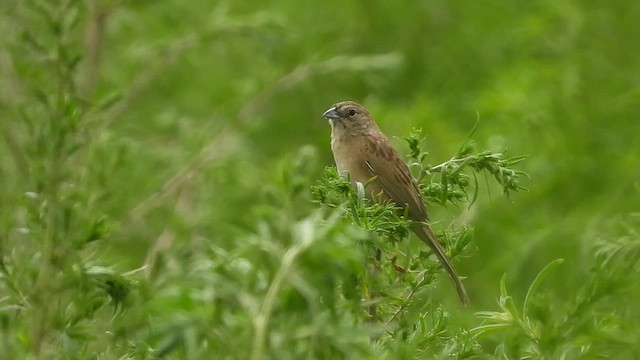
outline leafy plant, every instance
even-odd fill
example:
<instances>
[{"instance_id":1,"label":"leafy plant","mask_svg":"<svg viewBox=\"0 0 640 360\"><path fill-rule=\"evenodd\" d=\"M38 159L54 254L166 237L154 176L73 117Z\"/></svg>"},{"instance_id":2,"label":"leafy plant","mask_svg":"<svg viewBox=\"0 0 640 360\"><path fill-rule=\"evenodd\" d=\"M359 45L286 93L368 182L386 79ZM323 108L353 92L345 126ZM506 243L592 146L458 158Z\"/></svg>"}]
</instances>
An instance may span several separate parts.
<instances>
[{"instance_id":1,"label":"leafy plant","mask_svg":"<svg viewBox=\"0 0 640 360\"><path fill-rule=\"evenodd\" d=\"M312 7L299 1L190 1L36 0L0 0L0 359L377 359L454 358L639 359L638 218L640 131L637 78L637 8L627 2L532 2L524 7L508 2L349 2L330 0ZM463 273L472 299L471 309L462 309L428 250L408 233L408 223L392 205L369 203L329 166L328 129L319 115L329 103L351 98L373 106L382 126L408 135L409 161L435 219L432 226ZM511 205L489 205L484 185L511 198ZM469 127L465 121L475 112L487 119L454 149ZM430 136L428 150L419 131L408 133L411 126L421 126ZM534 176L532 191L516 194L527 185L525 170ZM532 154L526 161L511 154Z\"/></svg>"},{"instance_id":2,"label":"leafy plant","mask_svg":"<svg viewBox=\"0 0 640 360\"><path fill-rule=\"evenodd\" d=\"M480 311L475 315L483 320L483 324L469 330L472 335L479 340L488 337L498 338L495 355L501 358L552 358L589 359L614 355L624 358L634 358L638 356L638 350L632 344L636 343L640 337L637 329L628 328L623 316L629 310L618 306L618 311L614 311L612 304L631 290L624 285L631 278L635 278L640 270L637 254L640 249L637 230L627 226L628 235L609 240L602 239L597 241L590 251L592 258L592 266L580 284L576 296L559 296L538 291L542 282L557 267L565 261L561 259L556 259L543 268L530 285L520 310L516 305L516 301L508 293L506 287L506 277L503 276L500 287L499 311ZM555 305L564 300L565 302L560 306Z\"/></svg>"},{"instance_id":3,"label":"leafy plant","mask_svg":"<svg viewBox=\"0 0 640 360\"><path fill-rule=\"evenodd\" d=\"M365 184L360 184L354 189L349 180L338 175L335 167L327 167L320 183L312 188L315 201L329 208L344 210L344 221L353 224L367 233L366 241L359 244L368 255L369 269L358 276L368 314L359 316L382 326L376 338L383 344L389 345L398 338L416 337L420 342L413 344L422 352L435 353L436 348L445 349L447 344L455 335L443 325L447 313L437 303L431 300L429 294L436 281L439 265L437 261L429 259L429 252L424 247L418 250L407 242L410 222L402 214L402 209L391 203L371 203L363 196ZM427 159L427 154L422 148L421 131L415 130L406 140L409 145L412 167L419 169L421 187L427 199L443 206L449 202L456 204L466 201L472 204L478 193L477 180L473 188L468 180L485 170L494 176L506 193L523 189L518 179L525 174L510 167L522 161L524 157L504 159L502 154L485 151L474 154L475 146L468 135L459 151L451 160L434 167L423 165ZM472 240L473 228L467 225L459 228L451 228L440 231L449 255L454 260L464 254L465 249ZM473 355L476 344L471 337L459 344L455 350L447 349L462 357ZM432 316L435 311L438 317L428 327L425 317ZM439 173L438 181L425 174ZM473 190L474 196L468 195Z\"/></svg>"}]
</instances>

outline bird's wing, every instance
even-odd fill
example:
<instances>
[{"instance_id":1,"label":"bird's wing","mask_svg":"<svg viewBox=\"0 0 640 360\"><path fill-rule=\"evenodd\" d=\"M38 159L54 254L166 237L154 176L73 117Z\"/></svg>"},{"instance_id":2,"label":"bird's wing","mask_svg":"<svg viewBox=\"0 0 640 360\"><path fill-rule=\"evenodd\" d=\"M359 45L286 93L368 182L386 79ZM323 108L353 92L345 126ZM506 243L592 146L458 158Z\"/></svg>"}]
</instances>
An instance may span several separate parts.
<instances>
[{"instance_id":1,"label":"bird's wing","mask_svg":"<svg viewBox=\"0 0 640 360\"><path fill-rule=\"evenodd\" d=\"M371 177L375 176L375 180L392 200L401 206L408 206L409 210L409 216L412 220L423 221L427 221L428 219L426 208L423 202L418 186L411 173L405 161L393 147L385 137L369 136L367 138L370 154L365 161L367 169L371 173Z\"/></svg>"},{"instance_id":2,"label":"bird's wing","mask_svg":"<svg viewBox=\"0 0 640 360\"><path fill-rule=\"evenodd\" d=\"M408 206L410 219L417 222L412 225L413 231L433 250L454 283L461 302L466 306L469 301L466 291L445 251L427 224L428 218L426 208L417 184L404 160L386 139L382 136L371 136L366 140L369 142L367 148L370 155L365 162L366 167L376 182L389 197L400 206Z\"/></svg>"}]
</instances>

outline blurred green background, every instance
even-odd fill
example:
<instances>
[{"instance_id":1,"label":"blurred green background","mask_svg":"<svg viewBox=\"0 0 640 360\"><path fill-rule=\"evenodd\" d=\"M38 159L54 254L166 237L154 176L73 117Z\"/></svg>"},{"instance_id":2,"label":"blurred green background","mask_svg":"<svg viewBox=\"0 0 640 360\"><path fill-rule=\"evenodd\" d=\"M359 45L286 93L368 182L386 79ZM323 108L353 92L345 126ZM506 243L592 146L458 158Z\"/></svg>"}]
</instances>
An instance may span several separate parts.
<instances>
[{"instance_id":1,"label":"blurred green background","mask_svg":"<svg viewBox=\"0 0 640 360\"><path fill-rule=\"evenodd\" d=\"M351 99L365 104L386 134L406 153L402 138L415 127L423 129L433 165L448 160L479 118L479 127L474 137L480 147L530 157L519 168L532 177L523 184L531 190L504 198L497 187L481 185L479 200L472 208L431 209L431 218L449 223L455 217L474 226L476 235L465 258L457 263L473 302L469 309L458 308L448 283L435 289L458 326L469 327L479 323L473 311L496 309L501 275L506 274L508 292L521 302L537 273L554 258L566 259L544 283L544 292L557 303L572 302L590 268L597 239L622 237L624 225L638 216L640 165L640 3L632 1L387 1L151 1L102 1L79 4L76 30L68 35L82 59L73 75L82 98L90 105L109 103L88 117L86 150L71 166L82 189L81 213L105 220L109 236L86 256L124 272L139 268L160 252L176 293L190 287L193 258L212 244L231 253L250 233L260 234L264 225L306 218L317 206L304 196L332 161L329 145L329 126L320 114L336 101ZM13 144L28 150L35 130L23 123L20 113L31 111L37 90L53 94L55 74L25 43L24 30L44 42L53 31L31 7L36 1L11 1L0 3L0 50L1 120L5 141L0 143L0 194L4 261L10 263L19 243L25 253L37 253L37 246L14 234L20 226L25 192L34 191L13 155ZM198 314L197 302L175 300L166 311ZM629 306L638 296L636 280L622 284L634 288L631 296L618 298L612 308ZM25 150L26 162L35 163L47 155ZM639 311L625 312L631 328L638 325ZM41 2L56 9L64 2ZM150 298L164 296L149 290Z\"/></svg>"}]
</instances>

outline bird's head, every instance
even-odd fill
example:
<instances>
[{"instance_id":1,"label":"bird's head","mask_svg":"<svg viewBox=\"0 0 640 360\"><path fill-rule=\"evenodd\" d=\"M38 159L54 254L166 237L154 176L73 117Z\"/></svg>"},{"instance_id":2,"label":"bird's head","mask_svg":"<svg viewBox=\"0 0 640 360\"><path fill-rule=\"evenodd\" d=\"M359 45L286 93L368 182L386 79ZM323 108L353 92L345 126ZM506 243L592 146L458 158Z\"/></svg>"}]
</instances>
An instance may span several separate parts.
<instances>
[{"instance_id":1,"label":"bird's head","mask_svg":"<svg viewBox=\"0 0 640 360\"><path fill-rule=\"evenodd\" d=\"M334 105L324 112L322 116L327 119L328 119L332 127L332 129L342 131L348 134L362 132L366 132L367 130L376 128L376 126L367 110L361 105L352 101L343 101Z\"/></svg>"}]
</instances>

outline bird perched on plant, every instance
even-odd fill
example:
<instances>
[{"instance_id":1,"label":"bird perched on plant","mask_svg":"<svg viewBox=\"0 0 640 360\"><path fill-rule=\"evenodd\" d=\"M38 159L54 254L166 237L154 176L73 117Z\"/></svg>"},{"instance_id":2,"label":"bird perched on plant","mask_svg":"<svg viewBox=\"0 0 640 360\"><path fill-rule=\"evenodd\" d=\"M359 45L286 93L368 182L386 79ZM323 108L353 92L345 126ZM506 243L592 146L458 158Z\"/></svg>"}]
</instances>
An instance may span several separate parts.
<instances>
[{"instance_id":1,"label":"bird perched on plant","mask_svg":"<svg viewBox=\"0 0 640 360\"><path fill-rule=\"evenodd\" d=\"M410 228L432 249L453 282L462 304L466 306L469 301L466 291L445 251L427 223L428 217L427 211L417 184L404 160L378 127L367 110L360 104L350 101L344 101L336 104L323 113L323 117L329 120L331 127L331 147L337 168L341 176L347 176L355 187L356 183L367 184L365 194L367 198L377 201L393 201L399 206L407 209L408 217L413 223Z\"/></svg>"}]
</instances>

